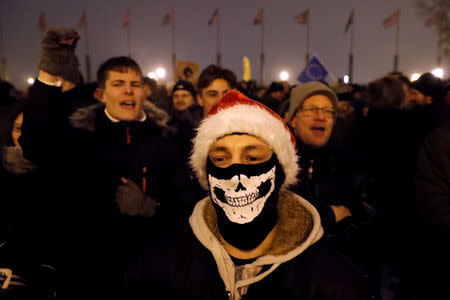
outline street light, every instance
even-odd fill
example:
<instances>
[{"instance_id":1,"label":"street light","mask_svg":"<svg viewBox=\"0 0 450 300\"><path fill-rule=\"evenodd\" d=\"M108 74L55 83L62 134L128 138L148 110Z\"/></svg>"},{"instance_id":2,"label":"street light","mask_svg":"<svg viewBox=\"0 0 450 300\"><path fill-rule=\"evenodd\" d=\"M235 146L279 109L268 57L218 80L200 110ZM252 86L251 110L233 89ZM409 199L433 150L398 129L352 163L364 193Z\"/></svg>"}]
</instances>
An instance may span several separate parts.
<instances>
[{"instance_id":1,"label":"street light","mask_svg":"<svg viewBox=\"0 0 450 300\"><path fill-rule=\"evenodd\" d=\"M149 71L148 76L150 79L155 79L156 77L156 73L154 72L150 72Z\"/></svg>"},{"instance_id":2,"label":"street light","mask_svg":"<svg viewBox=\"0 0 450 300\"><path fill-rule=\"evenodd\" d=\"M413 73L411 76L411 81L413 81L417 80L420 76L420 74L418 73Z\"/></svg>"},{"instance_id":3,"label":"street light","mask_svg":"<svg viewBox=\"0 0 450 300\"><path fill-rule=\"evenodd\" d=\"M156 74L157 78L160 78L161 79L165 77L166 73L165 69L163 68L159 68L156 70Z\"/></svg>"},{"instance_id":4,"label":"street light","mask_svg":"<svg viewBox=\"0 0 450 300\"><path fill-rule=\"evenodd\" d=\"M281 71L279 75L281 80L283 81L287 81L289 77L289 73L285 71Z\"/></svg>"},{"instance_id":5,"label":"street light","mask_svg":"<svg viewBox=\"0 0 450 300\"><path fill-rule=\"evenodd\" d=\"M32 85L34 83L34 79L32 77L28 77L27 79L27 83L30 85Z\"/></svg>"},{"instance_id":6,"label":"street light","mask_svg":"<svg viewBox=\"0 0 450 300\"><path fill-rule=\"evenodd\" d=\"M349 76L348 75L344 75L343 78L344 84L348 84L349 82Z\"/></svg>"},{"instance_id":7,"label":"street light","mask_svg":"<svg viewBox=\"0 0 450 300\"><path fill-rule=\"evenodd\" d=\"M437 77L442 79L443 77L444 72L442 68L435 68L432 72L433 75Z\"/></svg>"}]
</instances>

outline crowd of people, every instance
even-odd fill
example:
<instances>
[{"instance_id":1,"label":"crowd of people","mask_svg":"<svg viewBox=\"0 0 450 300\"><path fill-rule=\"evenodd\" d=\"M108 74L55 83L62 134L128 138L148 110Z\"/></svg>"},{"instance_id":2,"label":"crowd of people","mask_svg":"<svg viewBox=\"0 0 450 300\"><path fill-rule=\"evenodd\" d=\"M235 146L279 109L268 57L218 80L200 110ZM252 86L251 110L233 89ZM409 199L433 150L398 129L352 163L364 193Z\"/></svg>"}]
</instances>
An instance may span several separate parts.
<instances>
[{"instance_id":1,"label":"crowd of people","mask_svg":"<svg viewBox=\"0 0 450 300\"><path fill-rule=\"evenodd\" d=\"M448 84L429 72L412 82L400 72L393 72L364 84L314 81L292 85L286 82L271 82L269 86L259 86L253 81L240 81L230 69L210 64L192 81L180 80L168 87L144 76L138 63L130 57L120 56L108 58L98 67L96 82L83 82L75 50L79 36L73 28L51 27L42 39L38 78L26 92L20 93L8 82L0 82L0 143L1 151L0 180L2 184L0 207L0 299L336 299L348 300L381 299L382 275L385 269L397 280L392 288L396 299L450 299L447 287L450 243L450 172L449 157L450 117Z\"/></svg>"}]
</instances>

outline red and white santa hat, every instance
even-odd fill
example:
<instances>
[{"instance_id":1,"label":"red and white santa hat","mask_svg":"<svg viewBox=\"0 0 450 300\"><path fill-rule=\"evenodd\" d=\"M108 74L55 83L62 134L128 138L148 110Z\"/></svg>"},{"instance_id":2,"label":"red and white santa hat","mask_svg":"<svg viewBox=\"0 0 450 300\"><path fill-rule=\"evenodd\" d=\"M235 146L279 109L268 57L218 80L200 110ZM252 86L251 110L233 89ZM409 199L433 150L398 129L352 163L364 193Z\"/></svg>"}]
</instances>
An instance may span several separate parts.
<instances>
[{"instance_id":1,"label":"red and white santa hat","mask_svg":"<svg viewBox=\"0 0 450 300\"><path fill-rule=\"evenodd\" d=\"M258 137L267 142L276 154L279 161L283 168L286 178L282 187L286 187L293 184L297 181L296 177L299 169L297 162L296 145L295 139L292 133L280 116L261 103L250 99L237 90L231 90L224 95L215 106L212 107L207 117L203 119L197 131L197 134L193 141L194 145L190 159L190 163L196 173L201 185L208 190L208 183L206 171L207 158L210 147L214 144L216 140L224 136L235 133L244 133Z\"/></svg>"}]
</instances>

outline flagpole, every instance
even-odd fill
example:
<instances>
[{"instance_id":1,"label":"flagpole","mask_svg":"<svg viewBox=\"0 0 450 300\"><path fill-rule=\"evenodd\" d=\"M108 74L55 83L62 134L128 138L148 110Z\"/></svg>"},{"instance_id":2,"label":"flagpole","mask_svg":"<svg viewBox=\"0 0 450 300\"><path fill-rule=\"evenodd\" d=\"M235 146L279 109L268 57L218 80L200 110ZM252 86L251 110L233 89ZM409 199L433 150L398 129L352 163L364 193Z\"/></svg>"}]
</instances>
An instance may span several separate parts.
<instances>
[{"instance_id":1,"label":"flagpole","mask_svg":"<svg viewBox=\"0 0 450 300\"><path fill-rule=\"evenodd\" d=\"M220 66L221 66L221 61L220 44L220 18L221 17L217 16L217 65Z\"/></svg>"},{"instance_id":2,"label":"flagpole","mask_svg":"<svg viewBox=\"0 0 450 300\"><path fill-rule=\"evenodd\" d=\"M399 47L400 29L400 12L398 11L397 25L396 30L395 51L394 60L394 66L393 71L396 72L398 71L399 52Z\"/></svg>"},{"instance_id":3,"label":"flagpole","mask_svg":"<svg viewBox=\"0 0 450 300\"><path fill-rule=\"evenodd\" d=\"M264 64L265 60L264 51L264 23L265 21L263 16L263 18L261 24L261 53L260 60L261 64L260 73L260 85L263 86L264 84ZM262 15L264 16L264 14Z\"/></svg>"},{"instance_id":4,"label":"flagpole","mask_svg":"<svg viewBox=\"0 0 450 300\"><path fill-rule=\"evenodd\" d=\"M437 34L437 66L440 67L441 67L441 52L442 54L441 47L441 41L440 43L441 37L441 31L438 25L436 24L435 23Z\"/></svg>"},{"instance_id":5,"label":"flagpole","mask_svg":"<svg viewBox=\"0 0 450 300\"><path fill-rule=\"evenodd\" d=\"M173 77L173 81L176 82L176 62L175 43L175 13L173 8L172 11L172 63Z\"/></svg>"},{"instance_id":6,"label":"flagpole","mask_svg":"<svg viewBox=\"0 0 450 300\"><path fill-rule=\"evenodd\" d=\"M308 62L310 57L309 51L310 45L309 46L310 29L310 16L308 11L307 24L307 26L306 31L307 29L306 36L306 59L305 66Z\"/></svg>"},{"instance_id":7,"label":"flagpole","mask_svg":"<svg viewBox=\"0 0 450 300\"><path fill-rule=\"evenodd\" d=\"M355 25L354 18L354 14L353 12L352 19L351 30L350 42L350 46L349 63L349 82L352 83L353 83L353 59L354 41L354 29Z\"/></svg>"},{"instance_id":8,"label":"flagpole","mask_svg":"<svg viewBox=\"0 0 450 300\"><path fill-rule=\"evenodd\" d=\"M87 82L90 82L91 80L91 70L89 52L89 46L88 31L88 27L87 16L86 18L86 22L84 28L84 33L86 41L85 42L85 55L86 70Z\"/></svg>"},{"instance_id":9,"label":"flagpole","mask_svg":"<svg viewBox=\"0 0 450 300\"><path fill-rule=\"evenodd\" d=\"M3 28L1 22L0 24L0 46L1 60L0 79L4 81L7 81L8 79L7 66L6 59L3 46L4 45L3 38Z\"/></svg>"},{"instance_id":10,"label":"flagpole","mask_svg":"<svg viewBox=\"0 0 450 300\"><path fill-rule=\"evenodd\" d=\"M127 10L128 21L127 28L127 41L128 55L131 59L131 40L130 36L131 30L130 31L131 24L131 20L129 12L129 10Z\"/></svg>"}]
</instances>

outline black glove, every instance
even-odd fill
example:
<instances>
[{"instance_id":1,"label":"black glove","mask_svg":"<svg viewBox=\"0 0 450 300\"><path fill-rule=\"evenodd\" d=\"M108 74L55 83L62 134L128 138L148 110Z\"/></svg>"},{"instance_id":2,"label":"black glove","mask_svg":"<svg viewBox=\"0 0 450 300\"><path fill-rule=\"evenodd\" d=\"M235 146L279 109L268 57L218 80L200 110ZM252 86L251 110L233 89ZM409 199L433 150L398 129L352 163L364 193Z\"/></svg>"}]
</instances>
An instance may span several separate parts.
<instances>
[{"instance_id":1,"label":"black glove","mask_svg":"<svg viewBox=\"0 0 450 300\"><path fill-rule=\"evenodd\" d=\"M38 65L39 69L56 76L60 76L66 80L76 83L76 79L80 76L79 67L79 62L75 54L75 50L79 37L77 31L71 28L57 27L51 27L46 32L43 37L41 44L41 57Z\"/></svg>"},{"instance_id":2,"label":"black glove","mask_svg":"<svg viewBox=\"0 0 450 300\"><path fill-rule=\"evenodd\" d=\"M116 201L119 206L121 213L132 216L140 216L151 217L155 215L159 203L155 200L146 195L138 185L131 180L127 180L125 184L118 186L116 193Z\"/></svg>"}]
</instances>

